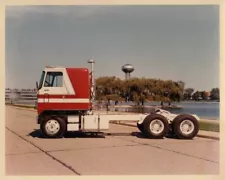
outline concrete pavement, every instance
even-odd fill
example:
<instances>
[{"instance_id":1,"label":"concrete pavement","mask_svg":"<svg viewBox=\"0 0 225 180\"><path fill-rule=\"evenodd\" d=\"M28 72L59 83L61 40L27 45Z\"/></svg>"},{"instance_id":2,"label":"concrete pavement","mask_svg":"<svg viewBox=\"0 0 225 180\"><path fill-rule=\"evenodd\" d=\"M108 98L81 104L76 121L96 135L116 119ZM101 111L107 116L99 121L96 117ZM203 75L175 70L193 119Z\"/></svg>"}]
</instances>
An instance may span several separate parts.
<instances>
[{"instance_id":1,"label":"concrete pavement","mask_svg":"<svg viewBox=\"0 0 225 180\"><path fill-rule=\"evenodd\" d=\"M219 174L219 141L215 140L197 137L193 140L182 140L167 138L158 140L143 138L141 134L136 127L122 126L114 124L110 124L110 130L105 132L105 136L94 136L71 133L67 134L63 139L42 139L40 135L39 127L36 123L36 113L32 111L28 111L6 106L6 160L6 175L143 175L198 174Z\"/></svg>"}]
</instances>

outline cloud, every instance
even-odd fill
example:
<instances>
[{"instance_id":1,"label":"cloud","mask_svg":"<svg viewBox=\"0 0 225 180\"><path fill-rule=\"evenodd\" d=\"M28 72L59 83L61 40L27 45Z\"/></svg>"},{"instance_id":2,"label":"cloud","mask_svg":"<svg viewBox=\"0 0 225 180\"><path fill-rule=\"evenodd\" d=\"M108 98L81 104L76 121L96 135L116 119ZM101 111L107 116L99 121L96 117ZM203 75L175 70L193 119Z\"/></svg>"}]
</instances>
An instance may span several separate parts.
<instances>
[{"instance_id":1,"label":"cloud","mask_svg":"<svg viewBox=\"0 0 225 180\"><path fill-rule=\"evenodd\" d=\"M52 14L57 16L70 15L74 16L78 18L84 18L88 17L104 12L104 9L106 9L102 6L91 5L81 6L41 6L35 5L37 6L10 6L6 7L6 18L21 18L25 16L28 16L32 14Z\"/></svg>"}]
</instances>

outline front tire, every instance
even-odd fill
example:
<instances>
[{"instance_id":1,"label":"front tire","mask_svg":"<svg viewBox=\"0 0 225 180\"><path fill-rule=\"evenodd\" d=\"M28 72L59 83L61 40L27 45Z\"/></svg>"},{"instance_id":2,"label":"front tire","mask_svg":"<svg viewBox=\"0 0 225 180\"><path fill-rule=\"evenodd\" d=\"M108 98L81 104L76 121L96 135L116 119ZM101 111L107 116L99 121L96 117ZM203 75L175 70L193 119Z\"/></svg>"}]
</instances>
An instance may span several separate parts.
<instances>
[{"instance_id":1,"label":"front tire","mask_svg":"<svg viewBox=\"0 0 225 180\"><path fill-rule=\"evenodd\" d=\"M42 133L44 137L51 138L59 138L63 137L64 134L66 130L66 124L65 120L59 117L53 116L46 116L41 123L40 128Z\"/></svg>"},{"instance_id":2,"label":"front tire","mask_svg":"<svg viewBox=\"0 0 225 180\"><path fill-rule=\"evenodd\" d=\"M152 114L148 116L147 116L144 121L143 123L144 129L143 133L149 138L161 139L161 138L165 137L168 132L169 128L169 124L166 118L163 116L159 114Z\"/></svg>"},{"instance_id":3,"label":"front tire","mask_svg":"<svg viewBox=\"0 0 225 180\"><path fill-rule=\"evenodd\" d=\"M198 133L199 129L199 125L198 121L194 116L187 114L180 114L182 115L178 115L173 121L172 126L173 131L178 138L183 139L193 139Z\"/></svg>"}]
</instances>

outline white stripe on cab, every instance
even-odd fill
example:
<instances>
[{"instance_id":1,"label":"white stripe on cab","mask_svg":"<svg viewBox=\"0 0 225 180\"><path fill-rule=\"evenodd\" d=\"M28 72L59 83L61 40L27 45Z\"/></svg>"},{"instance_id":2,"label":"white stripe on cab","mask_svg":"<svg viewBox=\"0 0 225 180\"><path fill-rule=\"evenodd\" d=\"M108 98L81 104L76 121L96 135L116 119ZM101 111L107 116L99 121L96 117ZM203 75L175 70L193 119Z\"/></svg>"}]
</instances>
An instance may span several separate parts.
<instances>
[{"instance_id":1,"label":"white stripe on cab","mask_svg":"<svg viewBox=\"0 0 225 180\"><path fill-rule=\"evenodd\" d=\"M61 98L48 98L50 99L46 98L38 98L38 103L88 103L91 101L88 99L82 98L84 99L76 98L72 98L74 99L70 98L66 99L65 97L65 99Z\"/></svg>"}]
</instances>

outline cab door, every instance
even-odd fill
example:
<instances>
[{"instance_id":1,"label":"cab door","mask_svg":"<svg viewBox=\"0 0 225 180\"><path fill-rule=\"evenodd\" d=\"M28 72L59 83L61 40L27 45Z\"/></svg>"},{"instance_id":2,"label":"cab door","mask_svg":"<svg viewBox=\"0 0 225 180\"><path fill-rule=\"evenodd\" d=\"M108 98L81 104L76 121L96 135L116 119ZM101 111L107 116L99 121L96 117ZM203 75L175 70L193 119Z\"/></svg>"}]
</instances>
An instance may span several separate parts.
<instances>
[{"instance_id":1,"label":"cab door","mask_svg":"<svg viewBox=\"0 0 225 180\"><path fill-rule=\"evenodd\" d=\"M63 72L61 71L48 71L46 74L45 79L43 83L43 85L39 92L39 95L43 95L40 97L43 97L41 101L46 104L51 103L59 103L63 101L63 95L64 97L67 93L67 91L64 84Z\"/></svg>"}]
</instances>

